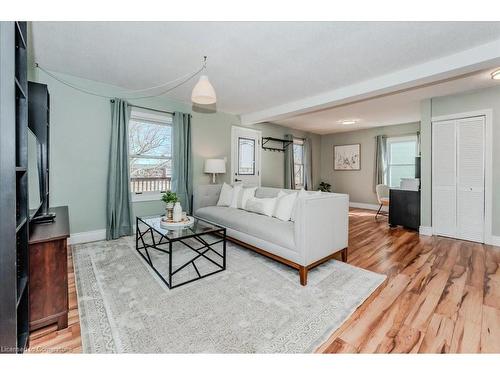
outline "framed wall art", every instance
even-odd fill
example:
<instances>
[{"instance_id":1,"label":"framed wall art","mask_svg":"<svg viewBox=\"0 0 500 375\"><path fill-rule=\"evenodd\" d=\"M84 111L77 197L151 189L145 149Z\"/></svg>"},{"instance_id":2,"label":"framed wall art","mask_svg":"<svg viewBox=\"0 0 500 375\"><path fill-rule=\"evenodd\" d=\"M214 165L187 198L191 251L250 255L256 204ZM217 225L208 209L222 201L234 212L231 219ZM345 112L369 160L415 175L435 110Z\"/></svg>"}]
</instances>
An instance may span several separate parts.
<instances>
[{"instance_id":1,"label":"framed wall art","mask_svg":"<svg viewBox=\"0 0 500 375\"><path fill-rule=\"evenodd\" d=\"M334 170L339 171L347 171L351 170L358 171L361 169L361 163L360 161L361 157L360 153L361 149L361 144L352 144L350 145L342 145L334 146Z\"/></svg>"}]
</instances>

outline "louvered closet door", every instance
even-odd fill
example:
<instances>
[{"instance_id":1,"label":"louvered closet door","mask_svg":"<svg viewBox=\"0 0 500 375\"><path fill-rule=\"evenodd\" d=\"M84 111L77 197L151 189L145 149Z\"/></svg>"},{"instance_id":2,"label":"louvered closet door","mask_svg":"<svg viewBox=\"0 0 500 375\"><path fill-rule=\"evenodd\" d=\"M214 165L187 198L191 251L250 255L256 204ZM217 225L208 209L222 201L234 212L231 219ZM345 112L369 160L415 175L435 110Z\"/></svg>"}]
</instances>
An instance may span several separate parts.
<instances>
[{"instance_id":1,"label":"louvered closet door","mask_svg":"<svg viewBox=\"0 0 500 375\"><path fill-rule=\"evenodd\" d=\"M456 171L456 127L454 119L453 121L442 121L433 123L433 193L432 191L433 229L435 234L453 237L456 237L457 233L456 216L457 218Z\"/></svg>"},{"instance_id":2,"label":"louvered closet door","mask_svg":"<svg viewBox=\"0 0 500 375\"><path fill-rule=\"evenodd\" d=\"M485 194L484 187L484 135L485 121L484 117L476 117L472 118L457 120L457 227L458 237L463 239L481 242L484 242L484 198Z\"/></svg>"}]
</instances>

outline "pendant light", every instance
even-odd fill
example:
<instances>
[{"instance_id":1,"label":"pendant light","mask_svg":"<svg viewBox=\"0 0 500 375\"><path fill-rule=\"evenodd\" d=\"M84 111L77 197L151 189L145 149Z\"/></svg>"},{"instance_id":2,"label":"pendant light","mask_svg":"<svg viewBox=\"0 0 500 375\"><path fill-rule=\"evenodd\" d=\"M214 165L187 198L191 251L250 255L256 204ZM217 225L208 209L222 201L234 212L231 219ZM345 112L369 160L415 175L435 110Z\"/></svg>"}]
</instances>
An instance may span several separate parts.
<instances>
[{"instance_id":1,"label":"pendant light","mask_svg":"<svg viewBox=\"0 0 500 375\"><path fill-rule=\"evenodd\" d=\"M491 78L495 80L500 80L500 69L498 69L494 71L491 74Z\"/></svg>"},{"instance_id":2,"label":"pendant light","mask_svg":"<svg viewBox=\"0 0 500 375\"><path fill-rule=\"evenodd\" d=\"M194 87L192 91L191 99L193 103L198 104L204 105L208 105L216 103L216 94L214 89L210 82L209 82L207 74L202 74L199 79L198 83ZM207 58L205 55L204 59L204 63L203 70L206 70L206 62Z\"/></svg>"}]
</instances>

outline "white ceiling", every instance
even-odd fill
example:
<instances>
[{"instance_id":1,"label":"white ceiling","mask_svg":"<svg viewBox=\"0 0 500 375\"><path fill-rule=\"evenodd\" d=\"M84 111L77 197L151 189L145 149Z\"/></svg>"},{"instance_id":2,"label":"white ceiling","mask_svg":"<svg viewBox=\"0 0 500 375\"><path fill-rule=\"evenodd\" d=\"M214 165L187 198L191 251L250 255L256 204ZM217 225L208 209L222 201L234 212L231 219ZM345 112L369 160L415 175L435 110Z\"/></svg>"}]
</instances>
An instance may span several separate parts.
<instances>
[{"instance_id":1,"label":"white ceiling","mask_svg":"<svg viewBox=\"0 0 500 375\"><path fill-rule=\"evenodd\" d=\"M172 80L198 68L203 55L209 55L208 73L218 95L217 110L237 114L247 114L265 110L377 77L428 62L499 39L500 35L500 22L33 22L31 36L35 61L47 69L131 89L148 87ZM309 116L312 122L300 125L297 119L281 122L289 126L308 126L321 132L325 131L325 120L320 113ZM193 82L171 92L167 96L180 101L189 102ZM414 110L408 103L408 111L393 109L394 118L410 118ZM376 111L376 105L371 105L373 116L371 123L381 123L384 117ZM365 118L371 104L358 104L360 111L356 116ZM339 109L335 110L335 116L342 114Z\"/></svg>"},{"instance_id":2,"label":"white ceiling","mask_svg":"<svg viewBox=\"0 0 500 375\"><path fill-rule=\"evenodd\" d=\"M421 112L420 107L421 100L428 98L450 95L466 91L495 86L500 86L500 81L491 79L491 69L457 79L449 80L445 82L426 86L359 102L313 112L274 122L284 126L320 134L324 134L351 131L373 127L408 123L420 121ZM345 120L356 120L356 124L348 125L341 124Z\"/></svg>"}]
</instances>

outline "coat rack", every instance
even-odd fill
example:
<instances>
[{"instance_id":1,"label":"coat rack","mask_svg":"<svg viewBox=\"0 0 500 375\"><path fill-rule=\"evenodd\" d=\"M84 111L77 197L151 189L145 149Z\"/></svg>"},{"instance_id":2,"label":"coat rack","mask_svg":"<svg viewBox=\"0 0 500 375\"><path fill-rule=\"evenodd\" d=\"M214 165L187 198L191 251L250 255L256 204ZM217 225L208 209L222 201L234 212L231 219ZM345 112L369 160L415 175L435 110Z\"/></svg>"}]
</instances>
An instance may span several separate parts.
<instances>
[{"instance_id":1,"label":"coat rack","mask_svg":"<svg viewBox=\"0 0 500 375\"><path fill-rule=\"evenodd\" d=\"M263 137L262 140L262 149L275 152L275 151L280 152L284 152L289 145L293 143L293 140L288 140L271 137ZM269 143L269 142L273 143L281 143L281 148L275 147L270 147L265 145Z\"/></svg>"}]
</instances>

